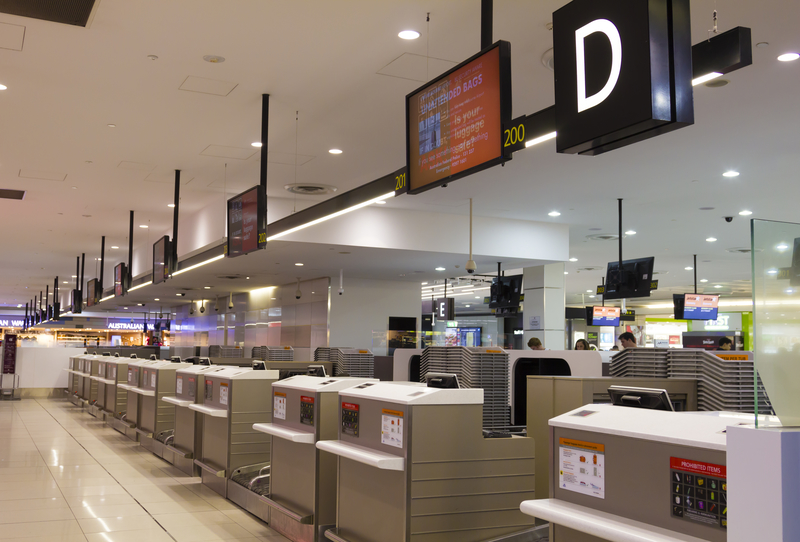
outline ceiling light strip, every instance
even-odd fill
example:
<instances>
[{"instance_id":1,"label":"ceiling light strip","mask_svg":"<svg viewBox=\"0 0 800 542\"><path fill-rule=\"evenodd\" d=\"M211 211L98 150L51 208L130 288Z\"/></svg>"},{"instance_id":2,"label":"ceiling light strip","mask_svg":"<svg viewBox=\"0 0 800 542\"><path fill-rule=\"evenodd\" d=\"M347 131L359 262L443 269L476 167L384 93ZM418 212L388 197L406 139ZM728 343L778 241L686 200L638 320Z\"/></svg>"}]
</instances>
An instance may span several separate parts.
<instances>
[{"instance_id":1,"label":"ceiling light strip","mask_svg":"<svg viewBox=\"0 0 800 542\"><path fill-rule=\"evenodd\" d=\"M112 295L107 296L99 300L98 303L102 303L103 302L111 299L115 297L116 296L112 294Z\"/></svg>"},{"instance_id":2,"label":"ceiling light strip","mask_svg":"<svg viewBox=\"0 0 800 542\"><path fill-rule=\"evenodd\" d=\"M692 86L697 86L704 83L722 76L723 74L719 72L712 72L705 75L696 78L692 80Z\"/></svg>"},{"instance_id":3,"label":"ceiling light strip","mask_svg":"<svg viewBox=\"0 0 800 542\"><path fill-rule=\"evenodd\" d=\"M177 271L171 274L173 277L197 268L208 264L221 259L225 257L224 253L210 259Z\"/></svg>"},{"instance_id":4,"label":"ceiling light strip","mask_svg":"<svg viewBox=\"0 0 800 542\"><path fill-rule=\"evenodd\" d=\"M152 280L147 282L146 282L136 286L128 289L128 292L131 292L139 289L152 284Z\"/></svg>"},{"instance_id":5,"label":"ceiling light strip","mask_svg":"<svg viewBox=\"0 0 800 542\"><path fill-rule=\"evenodd\" d=\"M348 213L375 203L381 201L394 197L395 192L393 191L342 210L300 225L274 235L267 237L267 242L278 239L287 235L318 224Z\"/></svg>"}]
</instances>

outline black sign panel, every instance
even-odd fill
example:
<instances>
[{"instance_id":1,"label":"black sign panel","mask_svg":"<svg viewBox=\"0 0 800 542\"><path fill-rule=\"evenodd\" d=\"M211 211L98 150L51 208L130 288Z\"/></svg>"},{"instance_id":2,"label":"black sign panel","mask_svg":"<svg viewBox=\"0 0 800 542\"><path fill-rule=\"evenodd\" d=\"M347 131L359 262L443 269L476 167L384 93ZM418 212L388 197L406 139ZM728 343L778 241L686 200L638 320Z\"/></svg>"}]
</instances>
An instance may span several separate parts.
<instances>
[{"instance_id":1,"label":"black sign panel","mask_svg":"<svg viewBox=\"0 0 800 542\"><path fill-rule=\"evenodd\" d=\"M692 77L689 0L575 0L553 13L557 143L557 152L596 155L693 124Z\"/></svg>"},{"instance_id":2,"label":"black sign panel","mask_svg":"<svg viewBox=\"0 0 800 542\"><path fill-rule=\"evenodd\" d=\"M152 280L153 284L158 284L164 282L170 275L172 267L172 253L171 244L168 236L164 236L153 244L153 263Z\"/></svg>"},{"instance_id":3,"label":"black sign panel","mask_svg":"<svg viewBox=\"0 0 800 542\"><path fill-rule=\"evenodd\" d=\"M436 300L435 311L436 318L440 319L449 320L453 320L455 317L455 302L454 298L441 298Z\"/></svg>"},{"instance_id":4,"label":"black sign panel","mask_svg":"<svg viewBox=\"0 0 800 542\"><path fill-rule=\"evenodd\" d=\"M264 191L260 186L256 186L228 200L227 207L228 234L227 245L227 257L234 257L247 254L266 247L266 205Z\"/></svg>"},{"instance_id":5,"label":"black sign panel","mask_svg":"<svg viewBox=\"0 0 800 542\"><path fill-rule=\"evenodd\" d=\"M3 365L2 374L15 374L16 368L17 335L13 334L7 334L4 336L3 359Z\"/></svg>"}]
</instances>

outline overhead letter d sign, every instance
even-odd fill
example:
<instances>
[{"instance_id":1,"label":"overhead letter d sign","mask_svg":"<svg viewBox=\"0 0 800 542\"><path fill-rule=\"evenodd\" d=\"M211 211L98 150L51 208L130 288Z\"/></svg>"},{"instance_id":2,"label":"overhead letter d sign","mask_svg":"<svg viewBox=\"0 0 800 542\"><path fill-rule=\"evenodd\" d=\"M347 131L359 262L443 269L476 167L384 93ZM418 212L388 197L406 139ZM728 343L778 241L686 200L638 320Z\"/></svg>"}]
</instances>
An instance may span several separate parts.
<instances>
[{"instance_id":1,"label":"overhead letter d sign","mask_svg":"<svg viewBox=\"0 0 800 542\"><path fill-rule=\"evenodd\" d=\"M577 89L578 112L582 112L603 102L612 92L619 78L622 60L622 46L619 31L613 23L605 19L598 19L582 27L575 31L576 47ZM584 46L585 37L596 32L601 32L606 35L610 42L612 53L612 59L610 75L604 87L597 93L587 98L586 93L585 58Z\"/></svg>"}]
</instances>

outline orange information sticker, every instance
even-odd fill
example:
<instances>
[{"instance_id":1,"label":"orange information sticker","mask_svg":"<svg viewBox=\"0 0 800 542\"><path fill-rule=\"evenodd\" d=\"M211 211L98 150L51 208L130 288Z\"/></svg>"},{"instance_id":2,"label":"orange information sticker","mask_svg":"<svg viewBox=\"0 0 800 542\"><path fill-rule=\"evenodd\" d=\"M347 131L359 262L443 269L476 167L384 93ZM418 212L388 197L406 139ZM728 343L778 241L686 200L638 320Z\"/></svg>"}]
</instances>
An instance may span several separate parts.
<instances>
[{"instance_id":1,"label":"orange information sticker","mask_svg":"<svg viewBox=\"0 0 800 542\"><path fill-rule=\"evenodd\" d=\"M732 361L744 361L748 360L748 356L747 355L737 354L715 354L722 359Z\"/></svg>"},{"instance_id":2,"label":"orange information sticker","mask_svg":"<svg viewBox=\"0 0 800 542\"><path fill-rule=\"evenodd\" d=\"M559 442L561 446L567 446L573 448L584 449L590 451L599 452L604 453L604 444L593 443L571 439L564 438L560 438Z\"/></svg>"},{"instance_id":3,"label":"orange information sticker","mask_svg":"<svg viewBox=\"0 0 800 542\"><path fill-rule=\"evenodd\" d=\"M404 413L401 411L392 410L388 409L382 409L382 414L387 415L399 417L403 417Z\"/></svg>"}]
</instances>

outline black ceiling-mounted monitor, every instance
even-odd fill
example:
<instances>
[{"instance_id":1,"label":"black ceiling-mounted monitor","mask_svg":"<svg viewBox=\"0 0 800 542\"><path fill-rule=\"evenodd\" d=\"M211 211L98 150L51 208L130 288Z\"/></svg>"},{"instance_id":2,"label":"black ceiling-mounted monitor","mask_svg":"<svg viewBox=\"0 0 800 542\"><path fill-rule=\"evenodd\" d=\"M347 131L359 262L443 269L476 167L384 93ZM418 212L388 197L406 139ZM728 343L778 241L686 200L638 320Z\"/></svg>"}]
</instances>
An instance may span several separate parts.
<instances>
[{"instance_id":1,"label":"black ceiling-mounted monitor","mask_svg":"<svg viewBox=\"0 0 800 542\"><path fill-rule=\"evenodd\" d=\"M489 308L494 309L517 308L519 307L522 291L522 275L516 275L512 276L494 277L490 292L490 299Z\"/></svg>"},{"instance_id":2,"label":"black ceiling-mounted monitor","mask_svg":"<svg viewBox=\"0 0 800 542\"><path fill-rule=\"evenodd\" d=\"M586 307L586 323L590 326L611 326L615 327L620 325L621 307L605 306L592 306L590 307Z\"/></svg>"},{"instance_id":3,"label":"black ceiling-mounted monitor","mask_svg":"<svg viewBox=\"0 0 800 542\"><path fill-rule=\"evenodd\" d=\"M123 296L127 293L128 285L128 280L127 267L125 263L118 263L114 269L114 293L115 297L119 297Z\"/></svg>"},{"instance_id":4,"label":"black ceiling-mounted monitor","mask_svg":"<svg viewBox=\"0 0 800 542\"><path fill-rule=\"evenodd\" d=\"M439 388L456 389L460 388L457 375L448 373L436 373L430 372L425 375L426 385L431 388Z\"/></svg>"},{"instance_id":5,"label":"black ceiling-mounted monitor","mask_svg":"<svg viewBox=\"0 0 800 542\"><path fill-rule=\"evenodd\" d=\"M172 268L172 254L171 243L169 237L165 235L153 244L153 268L152 272L153 278L152 280L153 284L158 284L163 282L169 278Z\"/></svg>"},{"instance_id":6,"label":"black ceiling-mounted monitor","mask_svg":"<svg viewBox=\"0 0 800 542\"><path fill-rule=\"evenodd\" d=\"M626 298L649 297L650 295L654 264L654 257L649 257L622 261L621 271L618 261L609 262L607 268L604 298L606 300Z\"/></svg>"},{"instance_id":7,"label":"black ceiling-mounted monitor","mask_svg":"<svg viewBox=\"0 0 800 542\"><path fill-rule=\"evenodd\" d=\"M614 405L655 410L670 411L674 411L673 405L669 398L668 392L663 389L659 389L619 386L612 386L608 388L608 392Z\"/></svg>"},{"instance_id":8,"label":"black ceiling-mounted monitor","mask_svg":"<svg viewBox=\"0 0 800 542\"><path fill-rule=\"evenodd\" d=\"M227 257L241 256L266 247L266 207L264 190L259 185L237 195L227 201Z\"/></svg>"},{"instance_id":9,"label":"black ceiling-mounted monitor","mask_svg":"<svg viewBox=\"0 0 800 542\"><path fill-rule=\"evenodd\" d=\"M98 279L91 279L87 284L86 306L91 307L97 304L100 296L100 288Z\"/></svg>"},{"instance_id":10,"label":"black ceiling-mounted monitor","mask_svg":"<svg viewBox=\"0 0 800 542\"><path fill-rule=\"evenodd\" d=\"M685 294L673 294L674 316L673 314L674 319L679 320L684 319L684 308Z\"/></svg>"},{"instance_id":11,"label":"black ceiling-mounted monitor","mask_svg":"<svg viewBox=\"0 0 800 542\"><path fill-rule=\"evenodd\" d=\"M410 193L419 193L498 164L509 158L504 153L503 128L511 121L511 63L510 42L499 41L406 96L406 160Z\"/></svg>"},{"instance_id":12,"label":"black ceiling-mounted monitor","mask_svg":"<svg viewBox=\"0 0 800 542\"><path fill-rule=\"evenodd\" d=\"M705 294L683 294L683 302L681 319L692 320L716 320L718 315L719 295Z\"/></svg>"}]
</instances>

